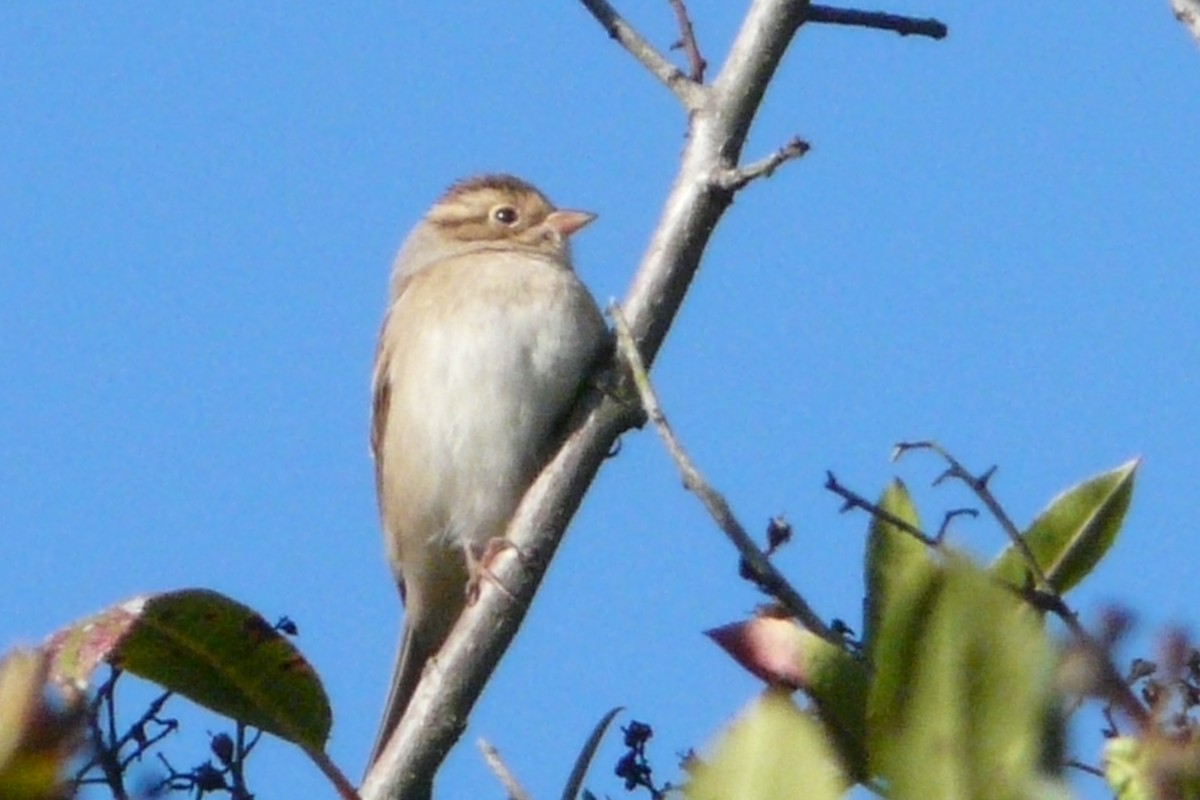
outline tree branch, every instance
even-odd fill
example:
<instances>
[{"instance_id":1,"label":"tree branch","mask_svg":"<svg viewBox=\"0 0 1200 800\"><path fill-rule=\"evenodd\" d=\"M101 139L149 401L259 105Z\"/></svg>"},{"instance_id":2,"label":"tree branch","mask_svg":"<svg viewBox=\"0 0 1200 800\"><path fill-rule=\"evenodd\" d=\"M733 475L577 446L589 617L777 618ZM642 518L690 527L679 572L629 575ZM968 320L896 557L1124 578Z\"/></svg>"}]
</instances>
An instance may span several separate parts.
<instances>
[{"instance_id":1,"label":"tree branch","mask_svg":"<svg viewBox=\"0 0 1200 800\"><path fill-rule=\"evenodd\" d=\"M689 62L689 78L697 84L703 83L707 62L701 55L692 24L684 0L668 0L675 14L680 31L680 40L672 49L679 48L683 50Z\"/></svg>"},{"instance_id":2,"label":"tree branch","mask_svg":"<svg viewBox=\"0 0 1200 800\"><path fill-rule=\"evenodd\" d=\"M692 461L670 427L651 384L644 364L631 337L628 325L619 307L614 304L608 309L616 327L618 349L628 364L645 413L658 432L683 478L684 486L698 497L716 523L738 550L754 582L764 591L781 603L787 611L809 629L829 641L839 645L841 641L815 612L807 602L775 567L738 521L723 496L709 485Z\"/></svg>"},{"instance_id":3,"label":"tree branch","mask_svg":"<svg viewBox=\"0 0 1200 800\"><path fill-rule=\"evenodd\" d=\"M879 12L870 12L852 9L841 9L823 5L811 4L807 14L806 22L860 27L893 31L903 36L914 35L924 36L937 40L945 38L948 33L948 27L937 19L921 19ZM1176 2L1185 2L1188 0L1176 0Z\"/></svg>"},{"instance_id":4,"label":"tree branch","mask_svg":"<svg viewBox=\"0 0 1200 800\"><path fill-rule=\"evenodd\" d=\"M672 92L689 111L697 110L704 101L704 87L687 76L660 53L626 21L620 16L606 0L580 0L587 9L605 29L609 36L624 48L658 80Z\"/></svg>"},{"instance_id":5,"label":"tree branch","mask_svg":"<svg viewBox=\"0 0 1200 800\"><path fill-rule=\"evenodd\" d=\"M931 441L899 442L894 449L896 461L910 450L925 450L933 452L947 462L948 468L934 482L935 486L948 479L958 480L967 485L984 504L1012 542L1032 576L1037 592L1024 594L1037 608L1052 613L1062 621L1075 638L1077 645L1091 660L1099 692L1143 729L1150 724L1151 714L1136 697L1112 660L1111 645L1096 639L1084 627L1055 586L1050 582L1020 531L991 491L988 483L996 471L995 465L978 476L972 473L956 458L938 443ZM1110 636L1115 642L1116 632Z\"/></svg>"},{"instance_id":6,"label":"tree branch","mask_svg":"<svg viewBox=\"0 0 1200 800\"><path fill-rule=\"evenodd\" d=\"M798 137L794 137L781 148L763 159L737 168L732 168L719 173L714 178L715 183L723 189L736 191L757 179L771 176L777 168L788 161L803 157L811 148L807 142Z\"/></svg>"},{"instance_id":7,"label":"tree branch","mask_svg":"<svg viewBox=\"0 0 1200 800\"><path fill-rule=\"evenodd\" d=\"M477 743L485 762L505 791L507 800L531 800L530 796L521 786L501 757L498 750L484 739L480 739Z\"/></svg>"},{"instance_id":8,"label":"tree branch","mask_svg":"<svg viewBox=\"0 0 1200 800\"><path fill-rule=\"evenodd\" d=\"M940 539L936 537L931 537L926 534L922 530L845 487L840 483L832 471L827 470L824 488L843 499L842 513L857 508L864 510L873 518L883 521L908 534L928 547L935 548L940 545Z\"/></svg>"},{"instance_id":9,"label":"tree branch","mask_svg":"<svg viewBox=\"0 0 1200 800\"><path fill-rule=\"evenodd\" d=\"M1057 596L1057 591L1051 583L1017 527L991 492L988 485L997 468L993 466L978 477L970 472L951 454L935 442L929 441L901 442L895 446L896 460L909 450L931 450L947 462L949 468L933 482L935 486L948 479L956 479L967 485L987 508L1000 525L1033 577L1037 588ZM1079 626L1072 613L1071 620L1064 620L1075 629Z\"/></svg>"},{"instance_id":10,"label":"tree branch","mask_svg":"<svg viewBox=\"0 0 1200 800\"><path fill-rule=\"evenodd\" d=\"M435 771L465 728L467 716L519 626L566 527L618 436L639 421L636 412L595 390L581 401L570 436L527 492L509 526L507 536L521 556L504 551L490 567L505 591L483 581L479 600L465 611L441 650L428 667L396 731L360 789L363 800L428 798ZM716 80L708 87L690 80L668 62L603 0L580 0L610 35L677 96L689 112L688 134L678 173L622 305L632 340L648 366L652 364L681 305L710 238L743 181L724 186L720 179L737 169L747 135L767 87L801 22L808 4L794 0L753 0Z\"/></svg>"}]
</instances>

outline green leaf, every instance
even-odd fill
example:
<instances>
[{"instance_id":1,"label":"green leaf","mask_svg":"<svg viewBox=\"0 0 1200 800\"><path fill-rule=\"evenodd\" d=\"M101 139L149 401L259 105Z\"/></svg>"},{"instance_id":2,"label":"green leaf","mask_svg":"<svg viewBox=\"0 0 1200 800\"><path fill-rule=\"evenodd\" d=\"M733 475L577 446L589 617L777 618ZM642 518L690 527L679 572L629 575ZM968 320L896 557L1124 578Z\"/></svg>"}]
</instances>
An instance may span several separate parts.
<instances>
[{"instance_id":1,"label":"green leaf","mask_svg":"<svg viewBox=\"0 0 1200 800\"><path fill-rule=\"evenodd\" d=\"M178 693L214 711L269 732L311 750L322 750L331 729L331 710L317 674L292 644L253 610L218 593L196 588L136 598L81 622L54 635L46 646L55 656L54 671L59 680L85 683L96 665L103 660Z\"/></svg>"},{"instance_id":2,"label":"green leaf","mask_svg":"<svg viewBox=\"0 0 1200 800\"><path fill-rule=\"evenodd\" d=\"M875 675L868 710L868 739L872 770L886 782L891 800L938 798L1017 800L1047 793L1049 784L1042 770L1044 752L1051 745L1048 722L1054 718L1056 707L1049 686L1052 653L1035 616L984 571L952 555L943 567L910 571L905 581L896 584L881 621L875 651Z\"/></svg>"},{"instance_id":3,"label":"green leaf","mask_svg":"<svg viewBox=\"0 0 1200 800\"><path fill-rule=\"evenodd\" d=\"M831 735L832 743L839 754L849 776L856 781L863 781L868 777L866 747L866 712L869 689L869 677L866 665L843 648L820 637L806 629L799 629L798 669L807 676L804 689Z\"/></svg>"},{"instance_id":4,"label":"green leaf","mask_svg":"<svg viewBox=\"0 0 1200 800\"><path fill-rule=\"evenodd\" d=\"M1105 777L1117 800L1155 800L1162 797L1195 800L1200 797L1200 748L1194 743L1160 735L1150 734L1144 738L1120 737L1110 740L1105 747L1103 765Z\"/></svg>"},{"instance_id":5,"label":"green leaf","mask_svg":"<svg viewBox=\"0 0 1200 800\"><path fill-rule=\"evenodd\" d=\"M1055 498L1022 536L1050 582L1058 592L1063 593L1072 588L1091 572L1113 544L1119 532L1131 499L1135 474L1141 461L1134 459L1111 471L1082 482ZM1000 556L992 566L993 574L1018 588L1026 586L1028 569L1022 554L1011 545Z\"/></svg>"},{"instance_id":6,"label":"green leaf","mask_svg":"<svg viewBox=\"0 0 1200 800\"><path fill-rule=\"evenodd\" d=\"M1141 761L1141 749L1139 741L1130 737L1118 737L1109 741L1105 747L1104 762L1105 777L1117 800L1154 800L1156 794L1153 784L1144 773Z\"/></svg>"},{"instance_id":7,"label":"green leaf","mask_svg":"<svg viewBox=\"0 0 1200 800\"><path fill-rule=\"evenodd\" d=\"M800 797L810 800L834 800L842 797L848 785L820 725L794 705L783 691L769 689L737 720L723 734L715 747L711 758L695 767L685 789L685 795L691 800L793 800Z\"/></svg>"},{"instance_id":8,"label":"green leaf","mask_svg":"<svg viewBox=\"0 0 1200 800\"><path fill-rule=\"evenodd\" d=\"M865 648L869 658L873 652L879 620L895 586L903 586L913 578L913 572L922 574L933 569L927 546L897 525L873 516L869 531L864 567L866 591L863 628ZM878 502L879 509L916 528L920 527L918 514L907 490L901 481L895 480L886 489Z\"/></svg>"}]
</instances>

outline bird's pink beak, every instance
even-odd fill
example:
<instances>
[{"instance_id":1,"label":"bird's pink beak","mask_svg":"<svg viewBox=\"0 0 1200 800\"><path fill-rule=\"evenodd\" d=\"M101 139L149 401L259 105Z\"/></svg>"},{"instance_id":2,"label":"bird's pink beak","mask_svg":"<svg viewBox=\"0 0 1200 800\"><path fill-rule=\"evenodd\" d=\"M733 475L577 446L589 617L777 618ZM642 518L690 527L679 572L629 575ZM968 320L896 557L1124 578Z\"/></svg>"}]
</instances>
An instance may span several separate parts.
<instances>
[{"instance_id":1,"label":"bird's pink beak","mask_svg":"<svg viewBox=\"0 0 1200 800\"><path fill-rule=\"evenodd\" d=\"M557 210L548 215L545 220L545 224L565 238L569 237L595 219L596 215L588 212L573 210Z\"/></svg>"}]
</instances>

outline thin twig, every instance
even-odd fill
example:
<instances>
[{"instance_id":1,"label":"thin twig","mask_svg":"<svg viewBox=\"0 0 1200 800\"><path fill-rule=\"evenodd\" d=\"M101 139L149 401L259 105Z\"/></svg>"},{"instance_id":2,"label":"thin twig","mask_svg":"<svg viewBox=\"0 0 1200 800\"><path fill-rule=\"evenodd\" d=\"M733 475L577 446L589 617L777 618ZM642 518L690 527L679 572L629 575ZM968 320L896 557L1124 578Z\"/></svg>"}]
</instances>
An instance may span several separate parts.
<instances>
[{"instance_id":1,"label":"thin twig","mask_svg":"<svg viewBox=\"0 0 1200 800\"><path fill-rule=\"evenodd\" d=\"M1095 695L1108 701L1109 706L1106 712L1106 718L1115 730L1115 723L1112 716L1111 709L1119 710L1133 722L1138 731L1145 732L1151 729L1154 723L1154 714L1140 701L1113 662L1111 649L1106 647L1085 631L1080 631L1077 636L1078 644L1089 655L1096 670L1096 686Z\"/></svg>"},{"instance_id":2,"label":"thin twig","mask_svg":"<svg viewBox=\"0 0 1200 800\"><path fill-rule=\"evenodd\" d=\"M843 498L844 502L842 509L843 513L854 508L859 508L866 511L874 518L884 521L909 534L927 546L932 547L939 547L940 539L928 535L919 528L880 507L840 484L833 472L826 470L826 478L825 489Z\"/></svg>"},{"instance_id":3,"label":"thin twig","mask_svg":"<svg viewBox=\"0 0 1200 800\"><path fill-rule=\"evenodd\" d=\"M1137 699L1128 685L1122 678L1111 658L1111 641L1099 642L1083 628L1076 615L1053 586L1045 583L1045 590L1031 588L1014 590L1031 605L1041 611L1052 613L1064 622L1096 665L1100 693L1144 729L1150 723L1150 713ZM828 471L825 488L844 499L843 511L859 507L876 518L893 525L932 547L940 546L946 525L951 518L962 513L973 513L974 509L960 509L948 513L936 539L927 535L919 529L874 504L840 484L832 472ZM897 446L899 452L920 447L945 452L934 443L903 443ZM986 486L986 480L995 470L990 470L985 476L973 480ZM970 478L969 472L959 469ZM999 506L993 497L992 502Z\"/></svg>"},{"instance_id":4,"label":"thin twig","mask_svg":"<svg viewBox=\"0 0 1200 800\"><path fill-rule=\"evenodd\" d=\"M740 167L723 170L714 177L714 183L723 189L734 191L739 190L749 183L761 177L770 177L777 168L786 162L804 156L812 147L800 137L794 137L777 151L762 159Z\"/></svg>"},{"instance_id":5,"label":"thin twig","mask_svg":"<svg viewBox=\"0 0 1200 800\"><path fill-rule=\"evenodd\" d=\"M962 481L988 509L1021 557L1042 597L1042 606L1056 614L1076 636L1089 638L1076 613L1067 605L1056 587L1052 584L1020 531L991 491L989 484L997 469L995 465L979 475L972 474L951 454L935 442L927 441L897 443L895 447L895 458L899 458L910 450L918 449L929 450L939 455L949 466L934 482L934 486L951 479Z\"/></svg>"},{"instance_id":6,"label":"thin twig","mask_svg":"<svg viewBox=\"0 0 1200 800\"><path fill-rule=\"evenodd\" d=\"M115 730L112 691L114 684L110 682L107 686L108 691L102 695L109 724L109 736L106 738L100 727L99 714L90 715L88 720L91 735L95 748L94 763L100 767L104 779L115 800L125 800L128 796L124 786L124 774L119 762L119 748L112 744L115 738ZM80 772L79 777L84 773Z\"/></svg>"},{"instance_id":7,"label":"thin twig","mask_svg":"<svg viewBox=\"0 0 1200 800\"><path fill-rule=\"evenodd\" d=\"M132 762L139 760L156 744L174 732L177 726L174 720L161 720L157 717L164 705L174 694L168 690L151 701L145 712L118 737L116 727L115 686L123 672L115 669L98 689L89 718L94 744L90 759L82 764L76 772L74 781L80 785L91 781L84 776L96 766L105 776L105 781L110 783L115 796L122 796L113 780L122 779L125 771ZM153 734L147 735L147 729L152 721L161 727ZM102 733L99 719L102 708L104 716L104 724L107 734ZM135 745L127 755L120 754L131 741Z\"/></svg>"},{"instance_id":8,"label":"thin twig","mask_svg":"<svg viewBox=\"0 0 1200 800\"><path fill-rule=\"evenodd\" d=\"M903 36L914 35L923 36L938 40L945 38L949 32L947 26L937 19L921 19L880 12L871 12L853 9L844 9L814 4L809 4L805 22L851 26L893 31Z\"/></svg>"},{"instance_id":9,"label":"thin twig","mask_svg":"<svg viewBox=\"0 0 1200 800\"><path fill-rule=\"evenodd\" d=\"M140 761L145 753L158 743L176 731L178 727L177 721L173 719L161 720L158 715L163 705L173 696L173 692L167 691L151 702L150 706L138 721L133 724L117 745L118 752L130 741L136 739L137 745L121 762L122 769L127 768L135 761ZM145 736L145 726L152 721L157 723L160 727L156 734Z\"/></svg>"},{"instance_id":10,"label":"thin twig","mask_svg":"<svg viewBox=\"0 0 1200 800\"><path fill-rule=\"evenodd\" d=\"M945 513L942 523L935 537L939 543L943 541L948 531L950 524L954 518L961 516L970 516L976 519L979 515L979 510L972 508L960 508L950 510Z\"/></svg>"},{"instance_id":11,"label":"thin twig","mask_svg":"<svg viewBox=\"0 0 1200 800\"><path fill-rule=\"evenodd\" d=\"M580 0L586 8L605 29L609 36L616 41L677 97L689 112L696 110L701 106L705 92L703 86L691 79L654 48L652 44L643 37L605 0Z\"/></svg>"},{"instance_id":12,"label":"thin twig","mask_svg":"<svg viewBox=\"0 0 1200 800\"><path fill-rule=\"evenodd\" d=\"M694 29L685 4L683 0L668 0L675 14L680 31L680 41L674 46L683 49L689 63L689 78L697 84L702 84L707 63L701 54L694 33Z\"/></svg>"},{"instance_id":13,"label":"thin twig","mask_svg":"<svg viewBox=\"0 0 1200 800\"><path fill-rule=\"evenodd\" d=\"M531 800L529 796L503 761L497 749L483 738L476 742L486 764L503 788L509 800Z\"/></svg>"},{"instance_id":14,"label":"thin twig","mask_svg":"<svg viewBox=\"0 0 1200 800\"><path fill-rule=\"evenodd\" d=\"M1076 759L1069 759L1064 763L1067 766L1092 775L1103 778L1105 774L1103 770L1097 767L1085 763Z\"/></svg>"},{"instance_id":15,"label":"thin twig","mask_svg":"<svg viewBox=\"0 0 1200 800\"><path fill-rule=\"evenodd\" d=\"M1022 535L990 490L989 481L996 471L995 465L977 476L970 472L951 454L934 441L898 442L894 456L897 460L910 450L929 450L940 456L950 467L935 481L936 485L948 479L960 480L970 488L995 518L1020 554L1034 582L1033 590L1023 593L1035 607L1052 613L1062 621L1094 660L1102 695L1132 719L1139 728L1145 730L1152 722L1151 712L1137 698L1111 658L1111 640L1101 641L1092 636L1079 621L1078 616L1047 577Z\"/></svg>"},{"instance_id":16,"label":"thin twig","mask_svg":"<svg viewBox=\"0 0 1200 800\"><path fill-rule=\"evenodd\" d=\"M991 492L988 484L997 469L993 466L979 476L970 472L951 454L935 442L929 441L897 443L894 452L897 460L910 450L929 450L936 453L949 465L947 470L933 482L935 486L948 479L956 479L966 484L984 504L997 521L1021 556L1039 588L1052 593L1057 593L1023 536Z\"/></svg>"},{"instance_id":17,"label":"thin twig","mask_svg":"<svg viewBox=\"0 0 1200 800\"><path fill-rule=\"evenodd\" d=\"M1116 721L1111 704L1104 706L1101 712L1108 726L1106 729L1102 729L1102 735L1106 738L1115 738L1121 735L1120 729Z\"/></svg>"},{"instance_id":18,"label":"thin twig","mask_svg":"<svg viewBox=\"0 0 1200 800\"><path fill-rule=\"evenodd\" d=\"M334 786L338 796L342 800L361 800L357 789L324 751L316 748L304 747L304 751L318 768Z\"/></svg>"},{"instance_id":19,"label":"thin twig","mask_svg":"<svg viewBox=\"0 0 1200 800\"><path fill-rule=\"evenodd\" d=\"M233 758L226 764L231 781L233 790L230 794L234 797L245 797L250 796L245 779L245 765L248 754L248 749L246 745L246 727L245 723L238 721L235 728L235 745Z\"/></svg>"},{"instance_id":20,"label":"thin twig","mask_svg":"<svg viewBox=\"0 0 1200 800\"><path fill-rule=\"evenodd\" d=\"M656 396L624 315L618 305L613 302L608 309L616 331L618 349L628 366L645 412L659 434L682 476L685 487L698 497L718 526L736 547L757 584L786 607L788 611L809 629L831 642L841 641L773 565L738 521L722 495L710 486L695 466L674 434Z\"/></svg>"}]
</instances>

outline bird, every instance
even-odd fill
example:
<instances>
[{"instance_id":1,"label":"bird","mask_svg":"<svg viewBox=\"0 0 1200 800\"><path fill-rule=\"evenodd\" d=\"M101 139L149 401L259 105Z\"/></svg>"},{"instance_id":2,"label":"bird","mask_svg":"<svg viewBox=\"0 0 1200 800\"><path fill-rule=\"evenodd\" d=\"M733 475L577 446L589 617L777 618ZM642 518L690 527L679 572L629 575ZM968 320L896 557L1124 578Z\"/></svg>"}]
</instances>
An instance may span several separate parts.
<instances>
[{"instance_id":1,"label":"bird","mask_svg":"<svg viewBox=\"0 0 1200 800\"><path fill-rule=\"evenodd\" d=\"M518 503L559 442L565 418L612 340L597 304L573 269L569 239L596 217L591 212L557 209L538 188L510 174L487 174L456 181L406 236L392 267L387 306L378 341L372 379L371 447L385 551L404 606L403 628L385 709L368 765L375 763L396 728L429 660L436 655L466 605L468 589L478 577L483 554L501 539Z\"/></svg>"}]
</instances>

